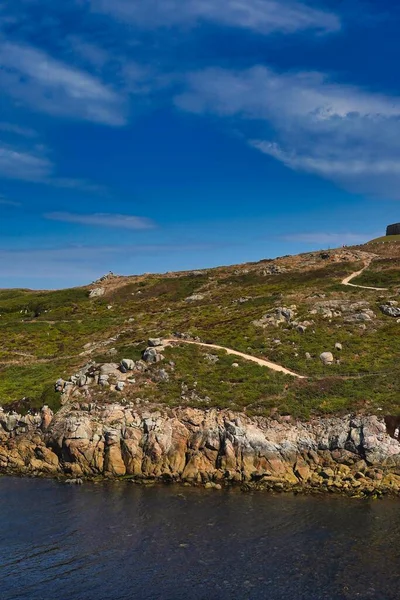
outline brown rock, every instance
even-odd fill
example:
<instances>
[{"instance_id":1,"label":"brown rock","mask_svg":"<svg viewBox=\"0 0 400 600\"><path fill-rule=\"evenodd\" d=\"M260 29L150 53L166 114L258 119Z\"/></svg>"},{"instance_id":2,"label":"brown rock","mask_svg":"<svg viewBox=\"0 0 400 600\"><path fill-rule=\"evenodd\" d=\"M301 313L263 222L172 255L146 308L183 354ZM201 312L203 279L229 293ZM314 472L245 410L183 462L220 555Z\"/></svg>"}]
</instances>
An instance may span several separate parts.
<instances>
[{"instance_id":1,"label":"brown rock","mask_svg":"<svg viewBox=\"0 0 400 600\"><path fill-rule=\"evenodd\" d=\"M303 481L307 481L310 479L312 471L311 470L308 464L303 460L298 460L294 468L294 473L296 477Z\"/></svg>"}]
</instances>

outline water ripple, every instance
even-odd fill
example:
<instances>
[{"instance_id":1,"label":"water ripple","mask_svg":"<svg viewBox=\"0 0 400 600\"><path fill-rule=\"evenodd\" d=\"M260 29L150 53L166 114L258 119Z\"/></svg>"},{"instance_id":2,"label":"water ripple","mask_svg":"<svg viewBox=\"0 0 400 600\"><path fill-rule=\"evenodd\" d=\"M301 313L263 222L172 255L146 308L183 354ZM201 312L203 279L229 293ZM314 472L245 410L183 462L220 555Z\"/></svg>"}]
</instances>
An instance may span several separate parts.
<instances>
[{"instance_id":1,"label":"water ripple","mask_svg":"<svg viewBox=\"0 0 400 600\"><path fill-rule=\"evenodd\" d=\"M74 600L230 600L234 598L253 600L354 600L399 600L400 526L397 516L399 508L398 501L351 501L340 498L320 498L243 494L234 491L217 493L194 489L147 488L109 483L72 488L50 481L1 478L0 483L0 600L47 600L51 598Z\"/></svg>"}]
</instances>

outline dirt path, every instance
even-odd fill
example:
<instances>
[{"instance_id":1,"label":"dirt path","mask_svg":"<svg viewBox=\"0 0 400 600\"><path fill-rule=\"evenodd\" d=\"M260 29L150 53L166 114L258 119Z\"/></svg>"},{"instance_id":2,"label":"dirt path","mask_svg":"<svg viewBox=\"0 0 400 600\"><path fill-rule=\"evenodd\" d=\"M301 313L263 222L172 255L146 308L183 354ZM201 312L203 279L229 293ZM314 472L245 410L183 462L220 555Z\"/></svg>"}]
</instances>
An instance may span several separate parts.
<instances>
[{"instance_id":1,"label":"dirt path","mask_svg":"<svg viewBox=\"0 0 400 600\"><path fill-rule=\"evenodd\" d=\"M236 356L274 371L300 379L307 379L308 377L299 374L273 362L218 345L179 339L164 339L163 345L182 344L180 343L195 345L216 350L224 351L229 355ZM348 276L342 280L341 285L363 289L377 291L385 291L389 288L371 287L353 284L352 285L351 281L361 275L370 265L373 259L367 261L362 269ZM38 363L43 363L56 362L60 360L78 358L75 356L56 357L45 359L35 359L33 355L15 352L15 355L33 359L31 364ZM19 364L26 362L21 359L13 359L6 361L0 360L1 366ZM38 322L51 324L55 324L55 321L26 321L29 322ZM82 353L78 356L83 356L91 352ZM70 322L66 320L64 322Z\"/></svg>"},{"instance_id":2,"label":"dirt path","mask_svg":"<svg viewBox=\"0 0 400 600\"><path fill-rule=\"evenodd\" d=\"M268 368L274 371L279 372L301 379L306 379L306 377L298 374L279 365L264 359L258 358L254 356L236 351L235 350L217 345L185 340L179 339L168 339L164 340L164 345L178 344L182 344L180 343L195 345L211 349L220 350L225 351L229 355L237 356L244 359Z\"/></svg>"},{"instance_id":3,"label":"dirt path","mask_svg":"<svg viewBox=\"0 0 400 600\"><path fill-rule=\"evenodd\" d=\"M278 372L300 379L307 379L307 377L294 372L282 366L264 359L258 358L254 356L236 351L232 349L217 345L179 339L167 339L163 341L165 345L178 344L182 343L200 346L211 349L224 351L229 355L237 356L244 359ZM341 283L345 286L377 291L384 291L388 288L369 287L360 285L352 284L351 281L361 275L371 264L372 260L368 260L362 269L346 277Z\"/></svg>"},{"instance_id":4,"label":"dirt path","mask_svg":"<svg viewBox=\"0 0 400 600\"><path fill-rule=\"evenodd\" d=\"M353 279L355 279L363 273L370 265L372 261L372 260L366 262L364 267L361 270L354 273L344 279L341 283L346 286L357 288L370 290L377 291L384 291L388 289L388 288L371 287L359 285L354 284L350 283Z\"/></svg>"}]
</instances>

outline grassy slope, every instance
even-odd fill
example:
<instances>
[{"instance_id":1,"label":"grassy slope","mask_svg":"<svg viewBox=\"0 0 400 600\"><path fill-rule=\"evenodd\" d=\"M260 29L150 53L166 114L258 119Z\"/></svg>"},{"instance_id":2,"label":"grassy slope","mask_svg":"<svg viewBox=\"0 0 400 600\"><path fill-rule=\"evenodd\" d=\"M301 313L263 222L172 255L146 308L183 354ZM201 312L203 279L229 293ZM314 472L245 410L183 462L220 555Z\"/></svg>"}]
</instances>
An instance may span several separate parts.
<instances>
[{"instance_id":1,"label":"grassy slope","mask_svg":"<svg viewBox=\"0 0 400 600\"><path fill-rule=\"evenodd\" d=\"M156 399L169 405L215 406L244 409L253 414L270 414L275 411L303 416L361 410L372 411L381 409L387 413L400 413L398 360L400 355L399 325L395 319L384 316L378 308L383 299L395 299L400 282L400 244L372 244L360 249L380 255L355 283L390 288L384 293L342 287L339 281L363 265L359 260L327 260L317 253L248 265L215 269L201 274L186 273L116 279L106 283L107 295L98 299L89 299L88 289L81 288L52 292L32 292L25 290L0 290L0 401L4 405L28 396L24 406L39 406L44 400L56 407L58 399L51 391L53 382L60 376L67 376L90 359L113 361L123 357L138 358L149 336L169 336L173 331L188 332L207 341L269 359L309 376L307 381L299 381L217 352L220 360L214 365L205 359L208 350L187 346L168 349L166 366L171 379L165 383L153 383L148 375L141 377L129 393L133 397ZM368 301L377 318L363 329L354 324L345 324L343 318L327 319L309 312L322 296L324 301ZM304 334L285 326L260 328L252 323L279 306L288 306L297 305L297 319L315 321ZM325 368L318 358L322 351L332 351L341 363ZM88 356L80 356L88 342L95 344L106 342ZM204 295L203 299L188 303L185 299L195 293ZM269 267L278 265L283 272L268 275ZM335 342L343 343L343 352L335 352ZM106 351L116 347L117 356L109 356ZM245 303L237 302L242 297L249 298ZM182 384L188 389L182 398ZM310 361L305 358L307 351L313 357ZM241 365L236 369L231 366L235 361ZM168 361L176 363L174 371Z\"/></svg>"},{"instance_id":2,"label":"grassy slope","mask_svg":"<svg viewBox=\"0 0 400 600\"><path fill-rule=\"evenodd\" d=\"M370 243L371 244L385 242L391 243L394 242L399 242L400 240L400 235L394 235L390 236L384 236L375 239L368 243Z\"/></svg>"}]
</instances>

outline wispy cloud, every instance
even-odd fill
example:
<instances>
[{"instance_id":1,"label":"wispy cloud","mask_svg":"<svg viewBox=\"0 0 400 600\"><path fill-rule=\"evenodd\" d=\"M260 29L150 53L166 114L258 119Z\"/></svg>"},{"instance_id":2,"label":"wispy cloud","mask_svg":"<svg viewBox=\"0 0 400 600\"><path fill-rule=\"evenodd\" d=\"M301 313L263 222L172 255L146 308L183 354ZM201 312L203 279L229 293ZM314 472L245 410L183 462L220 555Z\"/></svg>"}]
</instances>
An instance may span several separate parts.
<instances>
[{"instance_id":1,"label":"wispy cloud","mask_svg":"<svg viewBox=\"0 0 400 600\"><path fill-rule=\"evenodd\" d=\"M0 131L13 134L19 136L30 138L36 137L37 133L34 129L19 126L12 123L0 122Z\"/></svg>"},{"instance_id":2,"label":"wispy cloud","mask_svg":"<svg viewBox=\"0 0 400 600\"><path fill-rule=\"evenodd\" d=\"M2 65L0 72L0 88L6 93L26 105L37 110L51 114L68 116L113 126L119 126L126 123L126 109L124 100L114 90L107 86L90 74L70 66L54 59L44 52L31 46L21 45L10 43L1 43L0 48L0 61Z\"/></svg>"},{"instance_id":3,"label":"wispy cloud","mask_svg":"<svg viewBox=\"0 0 400 600\"><path fill-rule=\"evenodd\" d=\"M24 181L42 184L60 188L74 189L89 193L106 194L105 187L86 180L62 177L57 177L55 166L51 159L36 148L26 149L22 149L2 143L0 139L0 178Z\"/></svg>"},{"instance_id":4,"label":"wispy cloud","mask_svg":"<svg viewBox=\"0 0 400 600\"><path fill-rule=\"evenodd\" d=\"M212 113L235 120L235 127L239 124L250 145L282 162L290 168L319 175L339 183L352 191L383 195L400 198L400 98L373 93L357 87L333 82L324 74L307 72L293 73L278 73L268 68L259 66L243 71L230 71L222 69L210 69L189 75L187 81L188 89L174 100L178 108L197 113Z\"/></svg>"},{"instance_id":5,"label":"wispy cloud","mask_svg":"<svg viewBox=\"0 0 400 600\"><path fill-rule=\"evenodd\" d=\"M73 54L81 58L83 62L98 69L100 69L110 61L109 53L104 49L80 36L76 35L72 35L67 38L68 46Z\"/></svg>"},{"instance_id":6,"label":"wispy cloud","mask_svg":"<svg viewBox=\"0 0 400 600\"><path fill-rule=\"evenodd\" d=\"M187 78L188 90L176 98L176 103L183 108L196 112L213 112L225 116L240 115L253 119L272 119L282 126L286 123L289 130L292 126L294 121L300 119L307 119L316 129L336 118L369 117L398 117L400 113L400 98L371 93L354 86L331 82L327 75L317 72L279 73L264 66L257 66L246 70L232 71L220 68L212 68L188 74Z\"/></svg>"},{"instance_id":7,"label":"wispy cloud","mask_svg":"<svg viewBox=\"0 0 400 600\"><path fill-rule=\"evenodd\" d=\"M0 205L14 207L20 207L21 205L21 203L16 201L10 200L0 194Z\"/></svg>"},{"instance_id":8,"label":"wispy cloud","mask_svg":"<svg viewBox=\"0 0 400 600\"><path fill-rule=\"evenodd\" d=\"M107 246L87 246L83 245L34 248L23 248L16 250L10 250L0 249L0 287L3 281L9 286L11 281L13 286L50 287L55 287L77 285L85 285L109 271L129 273L141 273L148 270L148 263L143 269L143 258L153 257L154 264L158 264L158 257L176 254L180 256L184 253L192 251L206 251L218 247L218 244L202 243L193 244L165 243L163 244L138 244Z\"/></svg>"},{"instance_id":9,"label":"wispy cloud","mask_svg":"<svg viewBox=\"0 0 400 600\"><path fill-rule=\"evenodd\" d=\"M342 233L316 232L311 232L307 233L296 233L280 236L280 239L289 242L296 242L308 244L321 244L321 246L332 246L360 244L364 243L378 235L376 234Z\"/></svg>"},{"instance_id":10,"label":"wispy cloud","mask_svg":"<svg viewBox=\"0 0 400 600\"><path fill-rule=\"evenodd\" d=\"M99 213L91 214L83 214L63 212L51 212L44 215L46 219L68 223L72 223L90 226L95 226L117 228L135 230L153 229L156 225L152 220L145 217L141 217L128 215Z\"/></svg>"},{"instance_id":11,"label":"wispy cloud","mask_svg":"<svg viewBox=\"0 0 400 600\"><path fill-rule=\"evenodd\" d=\"M108 191L105 186L83 179L70 178L60 177L52 177L42 182L48 185L55 187L67 189L77 190L89 193L97 194L102 195L108 195Z\"/></svg>"},{"instance_id":12,"label":"wispy cloud","mask_svg":"<svg viewBox=\"0 0 400 600\"><path fill-rule=\"evenodd\" d=\"M378 157L374 158L352 158L343 150L340 156L334 156L332 151L331 157L300 155L293 151L284 151L275 143L254 140L249 143L262 152L271 156L282 162L287 166L296 170L301 170L333 178L336 176L343 177L363 176L367 174L382 175L396 175L400 174L400 157L396 159L387 158L382 160Z\"/></svg>"},{"instance_id":13,"label":"wispy cloud","mask_svg":"<svg viewBox=\"0 0 400 600\"><path fill-rule=\"evenodd\" d=\"M101 262L106 263L112 254L106 249L100 248L68 247L50 248L24 248L17 250L10 250L0 249L0 285L2 278L16 286L28 286L37 287L40 280L40 287L58 287L72 282L76 285L89 283L98 276L101 271ZM106 265L104 271L108 270Z\"/></svg>"},{"instance_id":14,"label":"wispy cloud","mask_svg":"<svg viewBox=\"0 0 400 600\"><path fill-rule=\"evenodd\" d=\"M295 0L165 0L161 2L157 0L89 0L92 9L97 11L111 14L121 20L136 24L143 28L169 27L175 25L195 24L200 21L209 21L225 26L247 29L265 35L275 32L290 33L309 29L324 32L331 32L338 31L341 26L339 17L332 12L316 9Z\"/></svg>"},{"instance_id":15,"label":"wispy cloud","mask_svg":"<svg viewBox=\"0 0 400 600\"><path fill-rule=\"evenodd\" d=\"M47 179L52 175L53 167L52 163L48 158L25 151L22 151L0 144L0 177L28 181L39 182Z\"/></svg>"}]
</instances>

